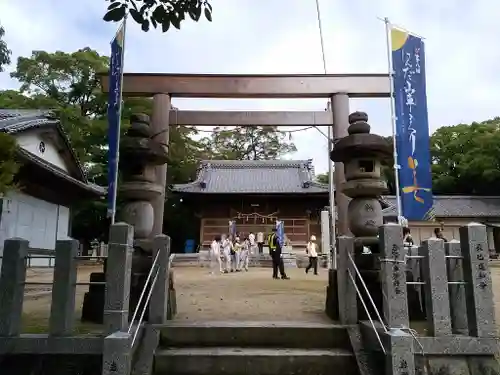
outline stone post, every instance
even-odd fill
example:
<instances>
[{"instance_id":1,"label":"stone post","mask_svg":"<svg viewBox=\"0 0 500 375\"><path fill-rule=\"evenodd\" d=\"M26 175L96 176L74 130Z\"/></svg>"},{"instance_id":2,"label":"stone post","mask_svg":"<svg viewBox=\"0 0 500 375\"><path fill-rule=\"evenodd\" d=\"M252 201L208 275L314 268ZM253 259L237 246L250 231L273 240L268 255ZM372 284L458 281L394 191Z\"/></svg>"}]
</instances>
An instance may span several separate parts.
<instances>
[{"instance_id":1,"label":"stone post","mask_svg":"<svg viewBox=\"0 0 500 375\"><path fill-rule=\"evenodd\" d=\"M406 277L406 267L405 260L406 250L403 245L402 228L398 224L390 223L382 225L379 230L380 246L380 267L383 296L383 316L387 325L391 328L409 328L409 322Z\"/></svg>"},{"instance_id":2,"label":"stone post","mask_svg":"<svg viewBox=\"0 0 500 375\"><path fill-rule=\"evenodd\" d=\"M342 236L337 237L338 263L337 274L339 314L339 318L342 324L355 324L358 322L357 305L357 295L356 290L349 274L350 273L355 281L357 277L353 264L349 258L349 253L354 260L354 240L352 237Z\"/></svg>"},{"instance_id":3,"label":"stone post","mask_svg":"<svg viewBox=\"0 0 500 375\"><path fill-rule=\"evenodd\" d=\"M385 374L392 375L415 375L415 358L413 348L413 337L409 334L399 329L391 329L388 333L384 333L388 338L389 346L386 357L385 364L386 365Z\"/></svg>"},{"instance_id":4,"label":"stone post","mask_svg":"<svg viewBox=\"0 0 500 375\"><path fill-rule=\"evenodd\" d=\"M169 288L169 268L170 246L170 237L165 235L159 235L155 237L153 244L153 260L158 253L157 268L157 278L152 293L150 302L153 301L155 302L149 305L149 323L161 324L166 323L167 319Z\"/></svg>"},{"instance_id":5,"label":"stone post","mask_svg":"<svg viewBox=\"0 0 500 375\"><path fill-rule=\"evenodd\" d=\"M0 336L16 336L20 333L25 284L26 274L26 260L28 253L29 241L18 238L12 239L8 239L4 242L3 259L0 274Z\"/></svg>"},{"instance_id":6,"label":"stone post","mask_svg":"<svg viewBox=\"0 0 500 375\"><path fill-rule=\"evenodd\" d=\"M453 333L466 335L468 332L467 311L465 293L465 285L451 284L448 286L450 299L450 307L452 331ZM463 259L451 258L447 260L447 265L448 281L452 282L456 281L458 282L464 280L463 266ZM445 254L448 256L462 256L461 243L456 240L452 240L444 244L445 248Z\"/></svg>"},{"instance_id":7,"label":"stone post","mask_svg":"<svg viewBox=\"0 0 500 375\"><path fill-rule=\"evenodd\" d=\"M115 332L104 338L102 375L130 375L131 371L132 353L131 347L132 335L125 332Z\"/></svg>"},{"instance_id":8,"label":"stone post","mask_svg":"<svg viewBox=\"0 0 500 375\"><path fill-rule=\"evenodd\" d=\"M336 188L335 196L336 206L336 210L338 218L337 222L338 234L339 236L350 235L348 221L348 206L349 202L348 197L341 192L340 188L345 181L344 164L341 162L335 162L334 180ZM337 93L332 96L333 135L335 140L348 136L348 130L349 124L348 120L349 114L349 96L345 93Z\"/></svg>"},{"instance_id":9,"label":"stone post","mask_svg":"<svg viewBox=\"0 0 500 375\"><path fill-rule=\"evenodd\" d=\"M430 335L437 336L451 335L450 309L448 284L444 246L444 240L432 238L423 242L422 250L423 260L423 280L425 281L424 292L427 319L430 324L429 331Z\"/></svg>"},{"instance_id":10,"label":"stone post","mask_svg":"<svg viewBox=\"0 0 500 375\"><path fill-rule=\"evenodd\" d=\"M129 300L133 246L133 227L125 223L116 223L110 227L108 260L107 261L105 302L104 311L104 323L106 328L106 332L111 333L118 331L126 331L128 328Z\"/></svg>"},{"instance_id":11,"label":"stone post","mask_svg":"<svg viewBox=\"0 0 500 375\"><path fill-rule=\"evenodd\" d=\"M169 137L169 116L171 105L170 96L165 93L160 93L153 96L153 103L152 120L151 124L153 135L152 140L157 142L163 146L166 152L168 151ZM162 188L162 192L151 201L154 209L154 223L152 231L150 235L152 237L163 233L163 219L165 199L165 195L167 171L167 164L161 164L156 166L156 183Z\"/></svg>"},{"instance_id":12,"label":"stone post","mask_svg":"<svg viewBox=\"0 0 500 375\"><path fill-rule=\"evenodd\" d=\"M459 229L463 258L463 266L466 296L467 316L469 327L469 335L479 337L496 337L495 314L493 301L492 284L491 276L488 265L489 259L489 253L487 245L486 225L475 223L471 223Z\"/></svg>"},{"instance_id":13,"label":"stone post","mask_svg":"<svg viewBox=\"0 0 500 375\"><path fill-rule=\"evenodd\" d=\"M51 311L49 325L49 331L51 335L66 335L71 334L74 326L75 302L77 275L77 260L79 241L73 240L61 240L56 242L56 246L55 253L56 253L52 292Z\"/></svg>"}]
</instances>

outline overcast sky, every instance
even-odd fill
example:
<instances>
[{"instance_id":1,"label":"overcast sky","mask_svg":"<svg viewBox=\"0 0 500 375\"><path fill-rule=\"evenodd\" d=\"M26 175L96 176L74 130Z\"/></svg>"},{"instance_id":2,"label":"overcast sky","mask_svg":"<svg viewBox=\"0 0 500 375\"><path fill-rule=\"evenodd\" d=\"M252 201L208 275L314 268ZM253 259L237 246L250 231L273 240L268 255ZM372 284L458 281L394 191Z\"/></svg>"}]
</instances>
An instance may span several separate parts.
<instances>
[{"instance_id":1,"label":"overcast sky","mask_svg":"<svg viewBox=\"0 0 500 375\"><path fill-rule=\"evenodd\" d=\"M387 73L387 61L384 24L376 17L389 17L392 22L426 38L427 94L431 132L442 126L485 120L500 115L500 28L498 3L493 0L468 1L464 0L320 0L325 42L328 73ZM164 35L159 29L144 33L131 21L127 34L125 64L125 72L206 73L323 73L323 68L315 0L211 0L213 7L213 22L185 22L181 31L173 29ZM87 46L109 56L109 43L117 28L116 24L105 23L102 18L108 3L103 0L0 0L0 22L5 28L7 41L15 61L18 56L29 56L32 50L61 51L71 52ZM177 99L172 103L181 109L218 110L323 110L326 106L326 100L213 100ZM313 159L317 172L327 171L327 141L315 129L295 134L293 139L299 150L289 158L298 159ZM369 114L373 132L383 135L391 135L389 99L351 100L351 110L364 110ZM17 83L6 73L0 73L0 89L17 88Z\"/></svg>"}]
</instances>

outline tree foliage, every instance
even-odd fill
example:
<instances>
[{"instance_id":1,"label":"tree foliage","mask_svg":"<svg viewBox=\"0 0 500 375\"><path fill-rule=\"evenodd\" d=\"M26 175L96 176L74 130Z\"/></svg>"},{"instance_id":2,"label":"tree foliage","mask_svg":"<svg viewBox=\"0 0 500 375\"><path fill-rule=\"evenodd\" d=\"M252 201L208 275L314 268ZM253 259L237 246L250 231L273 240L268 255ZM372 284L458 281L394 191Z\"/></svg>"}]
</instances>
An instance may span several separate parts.
<instances>
[{"instance_id":1,"label":"tree foliage","mask_svg":"<svg viewBox=\"0 0 500 375\"><path fill-rule=\"evenodd\" d=\"M469 125L461 124L454 126L439 128L431 138L431 149L433 180L433 190L435 194L461 194L500 195L500 116L480 123L475 122Z\"/></svg>"},{"instance_id":2,"label":"tree foliage","mask_svg":"<svg viewBox=\"0 0 500 375\"><path fill-rule=\"evenodd\" d=\"M325 184L329 184L329 174L327 173L324 173L316 175L316 181L319 183Z\"/></svg>"},{"instance_id":3,"label":"tree foliage","mask_svg":"<svg viewBox=\"0 0 500 375\"><path fill-rule=\"evenodd\" d=\"M212 22L212 7L208 0L111 0L111 4L108 6L107 11L103 18L106 22L118 22L122 20L129 14L134 21L141 25L142 30L146 32L150 30L150 26L156 28L160 25L163 32L167 32L172 26L179 30L182 22L188 17L197 23L203 14L208 21Z\"/></svg>"},{"instance_id":4,"label":"tree foliage","mask_svg":"<svg viewBox=\"0 0 500 375\"><path fill-rule=\"evenodd\" d=\"M0 72L4 72L4 66L9 65L11 61L10 58L11 54L11 50L9 50L7 45L5 41L4 40L5 32L4 28L0 25Z\"/></svg>"},{"instance_id":5,"label":"tree foliage","mask_svg":"<svg viewBox=\"0 0 500 375\"><path fill-rule=\"evenodd\" d=\"M19 81L20 85L19 91L12 90L0 91L0 108L23 109L50 109L57 112L74 149L86 169L89 181L102 186L107 186L107 95L102 93L99 74L108 70L110 59L87 47L72 53L34 51L30 57L20 57L17 62L16 70L10 75ZM198 162L204 148L191 137L196 133L195 128L183 126L171 126L170 131L170 138L168 180L168 184L188 182L195 177ZM75 204L72 225L72 236L87 244L94 239L104 240L107 236L106 199L91 201L82 201ZM125 98L122 112L123 133L127 127L132 113L145 113L151 116L152 100L147 98ZM167 203L166 217L174 217L178 216ZM183 220L170 220L175 226ZM176 226L172 231L183 232ZM120 211L121 202L117 202Z\"/></svg>"},{"instance_id":6,"label":"tree foliage","mask_svg":"<svg viewBox=\"0 0 500 375\"><path fill-rule=\"evenodd\" d=\"M4 133L0 133L0 196L4 194L15 186L14 181L15 175L19 169L19 165L16 159L16 153L17 147L15 139L11 135Z\"/></svg>"},{"instance_id":7,"label":"tree foliage","mask_svg":"<svg viewBox=\"0 0 500 375\"><path fill-rule=\"evenodd\" d=\"M296 147L290 139L287 139L287 134L279 130L277 126L239 126L232 129L221 127L215 128L211 136L202 139L202 144L204 144L207 150L211 150L213 157L217 159L236 160L268 160L277 159L289 153L296 151Z\"/></svg>"}]
</instances>

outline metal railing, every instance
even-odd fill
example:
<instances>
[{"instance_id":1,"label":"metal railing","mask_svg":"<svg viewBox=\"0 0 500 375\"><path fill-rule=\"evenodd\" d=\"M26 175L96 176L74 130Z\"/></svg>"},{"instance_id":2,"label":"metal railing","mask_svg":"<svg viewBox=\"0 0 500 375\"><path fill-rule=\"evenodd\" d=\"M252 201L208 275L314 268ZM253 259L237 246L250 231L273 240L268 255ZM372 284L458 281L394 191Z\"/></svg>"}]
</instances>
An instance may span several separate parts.
<instances>
[{"instance_id":1,"label":"metal railing","mask_svg":"<svg viewBox=\"0 0 500 375\"><path fill-rule=\"evenodd\" d=\"M347 271L350 279L354 287L362 305L366 313L372 327L376 336L382 351L386 355L386 351L381 338L378 332L373 319L368 309L368 307L357 285L355 275L354 277L348 267ZM347 253L349 261L354 269L359 281L360 281L373 308L381 325L387 334L388 330L382 319L377 307L359 270L351 254Z\"/></svg>"},{"instance_id":2,"label":"metal railing","mask_svg":"<svg viewBox=\"0 0 500 375\"><path fill-rule=\"evenodd\" d=\"M135 326L135 330L132 338L132 342L131 346L133 347L135 343L137 337L148 306L151 298L152 293L158 277L159 269L157 265L161 250L156 253L156 254L142 290L131 320L130 324L128 328L127 333L131 334L134 327L135 320L142 306L139 318L138 322ZM142 302L146 293L149 286L149 291L146 298L145 303L142 305ZM152 282L149 281L153 278Z\"/></svg>"}]
</instances>

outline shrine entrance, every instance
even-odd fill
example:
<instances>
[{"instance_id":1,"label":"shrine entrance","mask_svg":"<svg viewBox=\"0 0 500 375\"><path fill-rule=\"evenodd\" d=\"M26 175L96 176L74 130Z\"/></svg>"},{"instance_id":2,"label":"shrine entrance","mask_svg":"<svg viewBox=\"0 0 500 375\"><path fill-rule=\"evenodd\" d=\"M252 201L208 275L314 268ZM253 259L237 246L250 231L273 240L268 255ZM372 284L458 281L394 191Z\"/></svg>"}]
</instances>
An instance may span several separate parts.
<instances>
[{"instance_id":1,"label":"shrine entrance","mask_svg":"<svg viewBox=\"0 0 500 375\"><path fill-rule=\"evenodd\" d=\"M125 73L123 77L122 90L124 97L152 97L151 138L167 150L169 142L169 126L294 126L333 127L333 138L337 139L347 136L349 109L349 98L389 98L391 84L389 74L365 74L265 75L147 74ZM178 319L221 320L290 320L326 319L325 308L325 284L335 277L328 277L329 272L321 272L318 276L310 277L301 268L290 268L291 280L272 280L270 268L251 269L247 272L211 276L200 267L174 268L177 293ZM280 98L328 98L332 104L328 111L191 111L172 109L170 100L177 97L186 98L248 98L257 99ZM306 242L309 234L303 219L270 212L263 213L256 210L237 213L233 215L238 231L263 231L268 233L277 220L284 219L287 235ZM147 238L162 234L164 211L167 165L154 166L155 185L154 190L159 193L150 200L154 210L154 226ZM333 191L329 190L331 204L335 204L338 217L337 226L339 235L348 234L347 210L348 198L338 190L333 203ZM227 215L220 215L210 219L214 231L228 226ZM335 174L334 186L341 186L345 181L343 167L339 162ZM110 87L108 75L101 75L102 90L107 93ZM336 293L336 285L329 285L330 293ZM142 285L137 285L135 293L143 290ZM334 301L329 293L326 300Z\"/></svg>"},{"instance_id":2,"label":"shrine entrance","mask_svg":"<svg viewBox=\"0 0 500 375\"><path fill-rule=\"evenodd\" d=\"M278 75L234 75L212 74L169 74L125 73L123 77L122 90L123 95L129 97L153 97L153 105L151 123L153 138L167 149L169 141L169 126L187 125L192 126L313 126L317 127L333 125L333 134L335 139L341 138L347 135L349 108L349 98L390 98L391 86L389 74L342 74ZM188 111L172 109L170 100L177 97L186 98L246 98L257 99L280 98L327 98L331 100L331 111ZM348 198L340 192L336 192L335 203L338 217L337 226L339 235L348 234L347 212ZM165 195L162 193L151 199L154 210L154 225L149 237L161 234L163 226L163 219ZM165 192L167 165L156 166L156 182L159 192ZM335 186L341 186L345 179L342 166L340 162L335 175ZM102 74L101 79L103 92L109 92L110 84L108 74Z\"/></svg>"}]
</instances>

